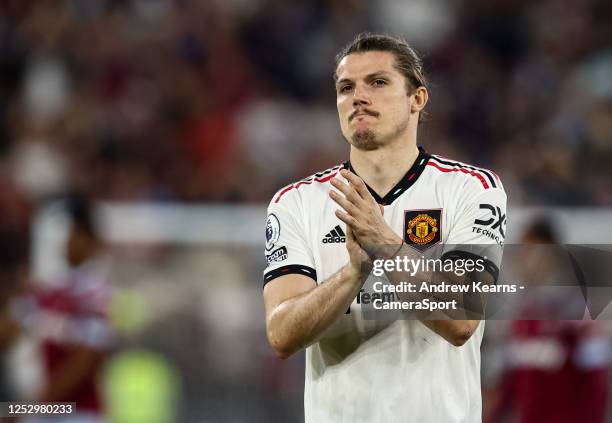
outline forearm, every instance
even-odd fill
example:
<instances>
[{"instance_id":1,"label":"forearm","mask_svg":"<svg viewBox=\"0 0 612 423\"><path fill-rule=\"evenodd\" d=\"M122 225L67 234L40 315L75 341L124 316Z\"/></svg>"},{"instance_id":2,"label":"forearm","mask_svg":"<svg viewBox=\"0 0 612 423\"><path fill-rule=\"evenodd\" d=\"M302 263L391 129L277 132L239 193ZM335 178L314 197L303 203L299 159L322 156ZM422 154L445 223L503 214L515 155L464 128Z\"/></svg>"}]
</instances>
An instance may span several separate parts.
<instances>
[{"instance_id":1,"label":"forearm","mask_svg":"<svg viewBox=\"0 0 612 423\"><path fill-rule=\"evenodd\" d=\"M476 274L459 274L434 270L427 270L425 266L407 271L389 271L385 272L390 283L396 285L405 282L414 284L416 292L402 292L396 294L401 301L421 301L425 299L455 304L455 309L438 310L431 312L426 311L413 317L420 320L432 330L454 345L459 346L466 342L478 326L479 319L483 317L484 299L481 294L470 292L454 292L450 289L446 292L435 292L435 290L421 290L424 284L431 286L437 286L443 282L447 287L471 285L472 280ZM404 243L399 249L397 245L381 249L378 256L393 260L399 258L401 262L405 259L412 263L423 262L423 256ZM486 279L489 275L485 273L480 275Z\"/></svg>"},{"instance_id":2,"label":"forearm","mask_svg":"<svg viewBox=\"0 0 612 423\"><path fill-rule=\"evenodd\" d=\"M404 298L408 301L423 300L427 298L435 300L449 301L457 308L458 312L434 314L415 315L419 320L436 319L446 319L437 323L425 323L454 345L461 344L465 334L471 335L477 326L484 307L484 299L478 294L461 292L459 288L471 290L465 283L470 283L470 278L480 278L480 269L477 274L470 270L467 277L463 277L458 274L446 274L446 268L442 272L422 270L409 274L391 269L386 269L381 273L386 273L392 284L397 285L401 282L411 282L418 286L408 286L416 291L400 294L399 299ZM421 255L402 243L403 236L398 236L384 218L384 209L373 197L362 179L349 170L341 170L340 175L345 178L348 184L333 178L330 183L344 195L331 191L330 196L343 210L336 210L336 216L346 224L354 234L357 242L374 261L374 270L376 271L376 260L402 258L422 261ZM423 281L432 288L440 282L446 282L453 288L441 294L435 290L429 289L419 293ZM448 257L453 265L462 258L456 255ZM473 210L469 210L473 215L469 215L467 220L481 216ZM429 222L427 230L439 230L439 227L429 228ZM457 228L458 233L468 228ZM452 319L469 319L473 319L460 321ZM499 206L496 210L502 215ZM480 203L474 202L473 207Z\"/></svg>"},{"instance_id":3,"label":"forearm","mask_svg":"<svg viewBox=\"0 0 612 423\"><path fill-rule=\"evenodd\" d=\"M426 298L436 301L455 301L458 305L463 306L463 295L458 288L456 293L449 289L445 292L439 292L434 288L443 283L449 286L461 286L470 282L470 276L466 274L458 275L454 273L440 271L442 266L432 266L427 262L430 258L423 258L425 256L399 240L394 244L376 247L374 255L374 275L379 276L385 275L390 284L397 286L407 283L411 285L413 289L395 293L401 301L420 301Z\"/></svg>"},{"instance_id":4,"label":"forearm","mask_svg":"<svg viewBox=\"0 0 612 423\"><path fill-rule=\"evenodd\" d=\"M267 327L269 342L281 358L286 358L316 341L324 331L332 325L340 315L344 314L358 293L362 283L360 274L347 265L333 275L324 282L312 289L282 302L271 312L268 318Z\"/></svg>"}]
</instances>

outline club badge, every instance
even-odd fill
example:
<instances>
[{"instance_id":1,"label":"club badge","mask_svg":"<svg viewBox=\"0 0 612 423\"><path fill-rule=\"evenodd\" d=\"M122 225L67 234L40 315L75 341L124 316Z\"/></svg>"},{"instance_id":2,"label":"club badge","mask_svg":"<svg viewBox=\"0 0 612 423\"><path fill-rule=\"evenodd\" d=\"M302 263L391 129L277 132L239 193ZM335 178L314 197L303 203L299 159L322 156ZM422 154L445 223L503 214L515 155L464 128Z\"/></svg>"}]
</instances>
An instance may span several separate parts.
<instances>
[{"instance_id":1,"label":"club badge","mask_svg":"<svg viewBox=\"0 0 612 423\"><path fill-rule=\"evenodd\" d=\"M405 243L412 246L420 251L424 251L433 245L437 244L441 239L441 209L433 210L406 210L404 218L404 233L403 238Z\"/></svg>"}]
</instances>

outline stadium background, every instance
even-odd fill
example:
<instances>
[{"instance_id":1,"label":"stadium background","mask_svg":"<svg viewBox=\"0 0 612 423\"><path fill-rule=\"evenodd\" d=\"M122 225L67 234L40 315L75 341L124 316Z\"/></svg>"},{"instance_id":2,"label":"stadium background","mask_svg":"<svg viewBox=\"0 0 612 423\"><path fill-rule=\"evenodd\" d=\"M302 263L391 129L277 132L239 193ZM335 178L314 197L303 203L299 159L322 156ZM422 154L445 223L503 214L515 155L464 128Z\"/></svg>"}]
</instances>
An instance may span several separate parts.
<instances>
[{"instance_id":1,"label":"stadium background","mask_svg":"<svg viewBox=\"0 0 612 423\"><path fill-rule=\"evenodd\" d=\"M30 283L54 285L64 270L62 240L69 226L60 200L76 190L96 205L107 256L111 258L114 299L110 318L118 334L117 351L154 351L156 365L169 371L156 384L168 387L168 406L176 410L176 421L294 421L302 415L303 359L276 360L265 340L261 285L264 207L275 191L287 184L346 159L348 149L339 132L332 79L334 53L358 32L368 29L404 36L422 54L432 86L427 120L419 130L420 143L431 151L496 170L509 193L510 234L515 239L532 214L557 217L565 241L609 243L612 196L612 26L612 3L601 0L554 1L484 0L373 1L345 0L284 2L269 0L191 1L152 0L30 1L2 0L0 8L0 254L11 258L20 245L29 245ZM25 398L45 383L35 338L24 331L2 353L8 371L2 373L6 398ZM495 358L489 361L485 348L483 360L484 384L496 384ZM129 374L145 367L137 358L122 370ZM2 261L1 273L13 266L18 258ZM496 337L496 351L503 350L503 335ZM126 396L121 406L135 407ZM8 298L15 294L8 288L1 291Z\"/></svg>"}]
</instances>

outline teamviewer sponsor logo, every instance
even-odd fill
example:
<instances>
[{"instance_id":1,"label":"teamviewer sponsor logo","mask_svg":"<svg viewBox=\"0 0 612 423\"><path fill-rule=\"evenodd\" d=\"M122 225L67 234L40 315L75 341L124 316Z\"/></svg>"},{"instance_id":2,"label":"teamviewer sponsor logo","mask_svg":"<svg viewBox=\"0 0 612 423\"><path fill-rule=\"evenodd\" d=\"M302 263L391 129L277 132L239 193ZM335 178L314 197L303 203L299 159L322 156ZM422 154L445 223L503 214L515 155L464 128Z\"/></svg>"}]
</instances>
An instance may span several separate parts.
<instances>
[{"instance_id":1,"label":"teamviewer sponsor logo","mask_svg":"<svg viewBox=\"0 0 612 423\"><path fill-rule=\"evenodd\" d=\"M337 226L328 233L325 236L322 240L323 243L345 243L346 241L346 235L342 229L338 224Z\"/></svg>"}]
</instances>

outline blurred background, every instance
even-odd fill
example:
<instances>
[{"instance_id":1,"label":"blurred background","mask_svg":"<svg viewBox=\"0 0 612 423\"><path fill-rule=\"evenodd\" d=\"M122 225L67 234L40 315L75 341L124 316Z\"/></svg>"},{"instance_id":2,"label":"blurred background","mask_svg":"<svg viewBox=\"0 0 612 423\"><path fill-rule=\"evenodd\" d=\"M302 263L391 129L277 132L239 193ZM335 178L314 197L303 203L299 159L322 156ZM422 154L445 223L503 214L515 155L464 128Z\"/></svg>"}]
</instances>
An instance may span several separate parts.
<instances>
[{"instance_id":1,"label":"blurred background","mask_svg":"<svg viewBox=\"0 0 612 423\"><path fill-rule=\"evenodd\" d=\"M423 57L431 85L428 120L419 129L420 144L429 151L496 170L509 195L509 241L610 243L612 226L612 3L605 0L455 0L305 0L288 2L269 0L0 0L0 354L0 400L76 400L82 405L82 421L144 422L295 421L302 420L303 358L276 360L265 339L261 273L264 267L263 236L266 203L279 188L347 159L348 148L339 131L332 76L334 54L359 31L372 30L404 36ZM484 418L497 422L608 421L609 323L528 328L491 323L483 349ZM541 408L562 403L580 415L543 420ZM526 398L562 381L569 387L534 406ZM593 401L571 402L577 386ZM556 216L549 229L536 226L542 216ZM536 363L507 358L526 355L541 357ZM583 410L596 410L588 421Z\"/></svg>"}]
</instances>

